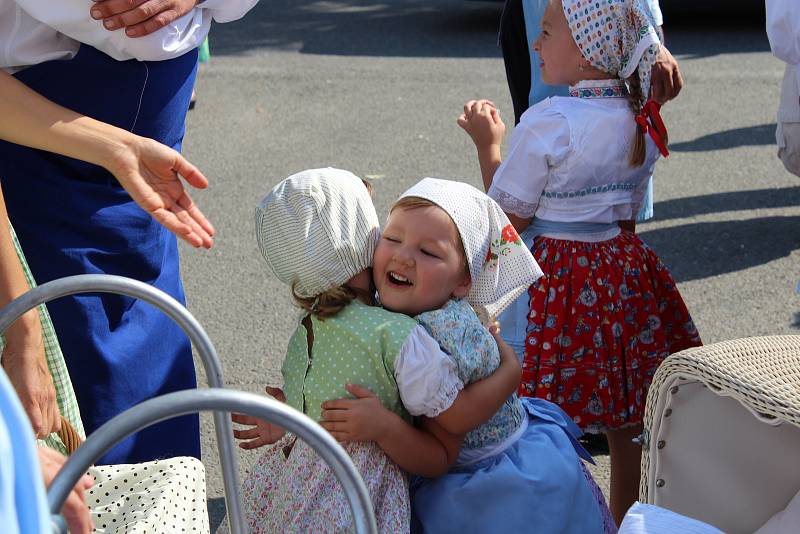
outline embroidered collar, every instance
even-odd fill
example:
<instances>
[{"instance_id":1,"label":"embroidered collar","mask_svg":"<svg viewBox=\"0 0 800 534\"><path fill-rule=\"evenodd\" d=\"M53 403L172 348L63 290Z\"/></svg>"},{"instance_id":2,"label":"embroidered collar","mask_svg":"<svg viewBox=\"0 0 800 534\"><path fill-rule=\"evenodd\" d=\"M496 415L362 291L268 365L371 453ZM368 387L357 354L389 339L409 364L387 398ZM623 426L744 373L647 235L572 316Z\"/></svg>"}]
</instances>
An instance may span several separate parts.
<instances>
[{"instance_id":1,"label":"embroidered collar","mask_svg":"<svg viewBox=\"0 0 800 534\"><path fill-rule=\"evenodd\" d=\"M625 97L628 93L624 80L618 79L607 79L605 80L583 80L574 85L569 87L569 95L573 97L586 98L618 98Z\"/></svg>"}]
</instances>

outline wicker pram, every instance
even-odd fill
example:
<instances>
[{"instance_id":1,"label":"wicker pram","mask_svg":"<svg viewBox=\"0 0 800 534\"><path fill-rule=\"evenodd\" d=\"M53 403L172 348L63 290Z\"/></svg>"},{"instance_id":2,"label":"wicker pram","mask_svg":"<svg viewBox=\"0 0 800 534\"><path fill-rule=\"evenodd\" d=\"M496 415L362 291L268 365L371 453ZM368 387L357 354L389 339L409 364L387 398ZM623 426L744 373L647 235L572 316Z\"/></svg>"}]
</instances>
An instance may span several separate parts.
<instances>
[{"instance_id":1,"label":"wicker pram","mask_svg":"<svg viewBox=\"0 0 800 534\"><path fill-rule=\"evenodd\" d=\"M688 350L669 356L657 371L648 395L644 427L640 500L704 521L730 534L752 533L776 513L783 509L800 488L800 336L775 336L739 339Z\"/></svg>"}]
</instances>

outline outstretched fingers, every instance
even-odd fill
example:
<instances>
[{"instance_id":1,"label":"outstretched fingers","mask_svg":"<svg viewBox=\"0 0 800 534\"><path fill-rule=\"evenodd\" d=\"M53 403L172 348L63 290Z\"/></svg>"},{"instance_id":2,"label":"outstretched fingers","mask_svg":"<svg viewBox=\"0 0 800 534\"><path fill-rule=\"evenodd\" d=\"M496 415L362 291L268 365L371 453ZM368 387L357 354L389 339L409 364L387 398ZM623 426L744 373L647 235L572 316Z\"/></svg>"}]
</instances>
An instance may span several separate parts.
<instances>
[{"instance_id":1,"label":"outstretched fingers","mask_svg":"<svg viewBox=\"0 0 800 534\"><path fill-rule=\"evenodd\" d=\"M186 235L186 239L191 243L200 243L193 246L202 246L209 249L213 244L213 236L215 232L214 228L197 206L191 199L185 190L180 198L171 206L171 211L181 223L189 227L190 231Z\"/></svg>"}]
</instances>

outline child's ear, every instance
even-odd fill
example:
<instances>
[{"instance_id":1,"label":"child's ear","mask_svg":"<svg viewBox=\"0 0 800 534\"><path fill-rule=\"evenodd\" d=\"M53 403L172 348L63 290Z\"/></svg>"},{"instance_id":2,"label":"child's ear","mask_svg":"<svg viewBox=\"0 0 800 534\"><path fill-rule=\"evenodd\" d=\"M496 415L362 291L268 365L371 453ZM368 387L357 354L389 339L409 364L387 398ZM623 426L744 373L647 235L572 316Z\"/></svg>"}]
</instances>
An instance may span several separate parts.
<instances>
[{"instance_id":1,"label":"child's ear","mask_svg":"<svg viewBox=\"0 0 800 534\"><path fill-rule=\"evenodd\" d=\"M462 298L466 297L469 292L471 288L471 278L468 273L464 273L461 279L454 289L453 292L453 296L457 298Z\"/></svg>"}]
</instances>

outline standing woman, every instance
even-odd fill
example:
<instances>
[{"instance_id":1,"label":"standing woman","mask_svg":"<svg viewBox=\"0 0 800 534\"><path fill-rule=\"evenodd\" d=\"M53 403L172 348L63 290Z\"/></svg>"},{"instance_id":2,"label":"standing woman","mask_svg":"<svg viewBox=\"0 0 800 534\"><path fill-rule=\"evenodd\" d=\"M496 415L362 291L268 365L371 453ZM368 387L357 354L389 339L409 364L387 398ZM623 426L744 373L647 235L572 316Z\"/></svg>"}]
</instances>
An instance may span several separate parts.
<instances>
[{"instance_id":1,"label":"standing woman","mask_svg":"<svg viewBox=\"0 0 800 534\"><path fill-rule=\"evenodd\" d=\"M186 9L176 5L188 2L167 2L171 18L186 13L152 34L132 39L121 31L108 31L86 11L104 4L73 0L54 3L41 0L0 0L0 66L15 73L16 78L55 103L180 150L197 59L196 48L206 36L212 17L221 22L240 18L256 0L208 0L199 8ZM3 142L0 146L0 170L10 218L24 248L35 279L41 283L72 274L101 273L127 276L149 283L183 302L176 237L141 210L109 172L95 165ZM189 341L179 328L147 303L116 295L80 295L55 300L49 307L70 373L85 427L89 433L120 412L155 395L195 387L196 382ZM103 457L99 463L133 463L171 456L200 456L198 416L184 416L149 428L125 440ZM210 247L210 237L193 243Z\"/></svg>"}]
</instances>

